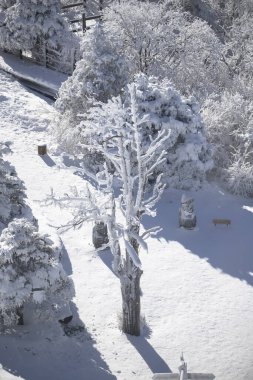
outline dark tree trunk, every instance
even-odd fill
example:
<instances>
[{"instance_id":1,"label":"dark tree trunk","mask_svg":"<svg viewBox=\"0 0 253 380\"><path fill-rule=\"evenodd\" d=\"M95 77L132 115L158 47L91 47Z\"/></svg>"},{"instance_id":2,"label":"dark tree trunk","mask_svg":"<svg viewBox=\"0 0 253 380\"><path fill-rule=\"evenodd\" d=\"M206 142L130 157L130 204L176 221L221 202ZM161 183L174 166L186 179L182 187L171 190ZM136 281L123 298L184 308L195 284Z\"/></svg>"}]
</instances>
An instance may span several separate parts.
<instances>
[{"instance_id":1,"label":"dark tree trunk","mask_svg":"<svg viewBox=\"0 0 253 380\"><path fill-rule=\"evenodd\" d=\"M122 294L122 328L123 332L132 335L139 336L141 327L140 324L140 314L141 310L140 301L141 294L140 285L140 279L142 274L142 270L140 268L136 267L129 255L126 251L126 258L123 263L122 267L120 271L121 290ZM139 248L137 241L135 239L131 239L131 244L137 253ZM139 227L135 225L134 229L135 233L139 233Z\"/></svg>"},{"instance_id":2,"label":"dark tree trunk","mask_svg":"<svg viewBox=\"0 0 253 380\"><path fill-rule=\"evenodd\" d=\"M139 268L135 267L131 259L126 252L127 257L124 264L120 278L121 282L122 302L122 326L123 332L131 335L140 336L140 293L140 279L142 272Z\"/></svg>"}]
</instances>

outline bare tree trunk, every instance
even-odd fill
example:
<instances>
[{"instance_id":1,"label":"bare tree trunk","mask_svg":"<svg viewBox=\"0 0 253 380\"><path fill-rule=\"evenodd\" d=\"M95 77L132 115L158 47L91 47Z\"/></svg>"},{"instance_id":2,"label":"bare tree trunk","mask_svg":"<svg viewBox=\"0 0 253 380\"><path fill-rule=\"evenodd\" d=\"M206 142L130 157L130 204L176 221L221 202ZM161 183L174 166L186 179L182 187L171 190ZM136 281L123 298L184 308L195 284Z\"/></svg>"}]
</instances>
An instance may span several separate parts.
<instances>
[{"instance_id":1,"label":"bare tree trunk","mask_svg":"<svg viewBox=\"0 0 253 380\"><path fill-rule=\"evenodd\" d=\"M123 263L122 267L120 271L121 290L122 296L122 328L123 332L131 335L140 336L140 314L141 310L140 301L141 292L140 287L140 279L143 272L140 268L136 267L129 255L126 251L126 258ZM131 239L131 243L137 254L139 249L139 245L135 239ZM138 234L139 231L139 226L133 226L133 231Z\"/></svg>"},{"instance_id":2,"label":"bare tree trunk","mask_svg":"<svg viewBox=\"0 0 253 380\"><path fill-rule=\"evenodd\" d=\"M139 336L140 334L140 279L142 272L139 268L135 267L128 253L126 253L126 259L123 266L120 276L122 297L122 326L123 332L132 335Z\"/></svg>"}]
</instances>

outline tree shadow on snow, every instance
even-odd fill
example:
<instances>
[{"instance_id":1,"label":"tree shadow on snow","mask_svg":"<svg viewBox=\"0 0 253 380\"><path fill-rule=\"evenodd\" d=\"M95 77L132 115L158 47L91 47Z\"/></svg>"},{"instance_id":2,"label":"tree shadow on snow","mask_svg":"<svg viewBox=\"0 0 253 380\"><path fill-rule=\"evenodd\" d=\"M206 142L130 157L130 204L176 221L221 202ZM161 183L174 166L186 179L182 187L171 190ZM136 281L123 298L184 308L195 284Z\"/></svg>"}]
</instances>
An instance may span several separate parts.
<instances>
[{"instance_id":1,"label":"tree shadow on snow","mask_svg":"<svg viewBox=\"0 0 253 380\"><path fill-rule=\"evenodd\" d=\"M46 314L46 310L42 310L39 314L33 314L30 307L27 308L25 319L28 325L20 326L16 326L15 330L6 330L0 334L0 368L1 364L4 370L18 377L19 376L25 380L68 380L72 379L79 380L116 380L116 378L110 371L109 367L102 358L100 353L95 347L95 343L79 316L78 310L75 304L71 302L70 307L73 318L70 323L65 325L59 323L57 314L53 320L49 320ZM72 266L66 249L63 244L62 264L65 270L68 275L72 273ZM30 220L34 219L32 211L29 206L25 206L22 216L26 217Z\"/></svg>"},{"instance_id":2,"label":"tree shadow on snow","mask_svg":"<svg viewBox=\"0 0 253 380\"><path fill-rule=\"evenodd\" d=\"M112 268L113 260L113 254L112 254L110 249L109 248L105 248L107 249L99 250L98 249L97 254L103 262L110 270L115 276L117 276L115 272L114 272Z\"/></svg>"},{"instance_id":3,"label":"tree shadow on snow","mask_svg":"<svg viewBox=\"0 0 253 380\"><path fill-rule=\"evenodd\" d=\"M153 373L172 373L171 369L170 368L164 360L156 351L144 336L134 337L135 336L126 335L130 343L131 343L141 356L148 366Z\"/></svg>"},{"instance_id":4,"label":"tree shadow on snow","mask_svg":"<svg viewBox=\"0 0 253 380\"><path fill-rule=\"evenodd\" d=\"M186 230L178 226L178 214L182 192L170 191L165 192L162 199L157 208L157 218L144 218L143 223L145 229L158 225L164 229L155 237L158 239L164 238L168 241L177 241L193 254L198 255L200 258L205 259L215 268L229 275L245 281L253 287L253 267L252 244L252 235L253 213L245 210L245 204L253 209L253 201L236 197L218 190L219 189L213 189L206 192L202 190L197 193L192 193L194 199L196 195L196 198L194 202L197 219L197 226L195 230ZM221 225L214 226L212 222L214 218L231 219L231 226Z\"/></svg>"},{"instance_id":5,"label":"tree shadow on snow","mask_svg":"<svg viewBox=\"0 0 253 380\"><path fill-rule=\"evenodd\" d=\"M70 261L68 253L62 240L61 241L61 263L63 267L63 268L68 276L73 274L73 271L71 261Z\"/></svg>"},{"instance_id":6,"label":"tree shadow on snow","mask_svg":"<svg viewBox=\"0 0 253 380\"><path fill-rule=\"evenodd\" d=\"M12 332L1 336L0 355L0 362L5 370L26 380L68 380L72 379L79 380L116 380L116 378L110 371L107 365L94 345L96 343L92 338L79 317L78 311L74 303L70 304L73 315L73 319L69 324L62 327L58 322L44 324L40 324L29 326L18 326L16 333Z\"/></svg>"}]
</instances>

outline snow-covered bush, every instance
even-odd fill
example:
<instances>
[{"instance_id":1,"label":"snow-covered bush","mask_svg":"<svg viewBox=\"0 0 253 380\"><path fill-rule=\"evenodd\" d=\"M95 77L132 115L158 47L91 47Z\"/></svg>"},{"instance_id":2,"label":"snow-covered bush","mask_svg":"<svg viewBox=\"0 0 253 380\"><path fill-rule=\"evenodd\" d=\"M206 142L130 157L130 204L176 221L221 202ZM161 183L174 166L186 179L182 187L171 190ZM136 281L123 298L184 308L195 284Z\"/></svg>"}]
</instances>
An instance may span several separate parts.
<instances>
[{"instance_id":1,"label":"snow-covered bush","mask_svg":"<svg viewBox=\"0 0 253 380\"><path fill-rule=\"evenodd\" d=\"M33 224L24 218L22 219L14 219L2 233L0 239L0 322L5 326L16 324L19 316L16 311L24 306L26 302L31 301L40 304L49 300L51 304L58 305L63 305L69 302L73 296L73 288L72 283L66 275L61 265L58 261L58 254L57 249L47 235L39 235L37 224Z\"/></svg>"},{"instance_id":2,"label":"snow-covered bush","mask_svg":"<svg viewBox=\"0 0 253 380\"><path fill-rule=\"evenodd\" d=\"M213 148L213 157L215 165L215 174L219 176L223 181L228 190L236 194L240 194L246 196L250 196L253 194L252 183L253 147L252 141L253 131L253 106L250 96L250 90L246 90L246 85L244 89L245 94L226 92L218 96L213 96L206 100L202 111L203 117L206 127L207 137Z\"/></svg>"},{"instance_id":3,"label":"snow-covered bush","mask_svg":"<svg viewBox=\"0 0 253 380\"><path fill-rule=\"evenodd\" d=\"M226 39L226 49L225 60L232 73L237 74L241 74L249 78L253 77L252 76L253 64L253 38L252 34L253 24L253 8L252 10L252 14L248 13L244 13L240 18L236 18L230 28L227 34Z\"/></svg>"},{"instance_id":4,"label":"snow-covered bush","mask_svg":"<svg viewBox=\"0 0 253 380\"><path fill-rule=\"evenodd\" d=\"M6 224L14 217L20 214L23 206L24 206L24 200L25 196L23 183L16 175L15 169L6 161L4 161L1 155L1 145L0 147L0 223Z\"/></svg>"},{"instance_id":5,"label":"snow-covered bush","mask_svg":"<svg viewBox=\"0 0 253 380\"><path fill-rule=\"evenodd\" d=\"M127 80L126 66L120 55L115 51L107 34L103 29L103 27L99 22L93 29L85 34L82 43L82 59L78 62L72 76L65 82L61 86L55 106L59 113L58 117L53 126L53 131L59 143L68 151L75 151L76 144L79 140L79 133L76 127L81 120L80 115L85 114L94 101L100 101L105 102L112 96L118 95L122 87L126 84Z\"/></svg>"},{"instance_id":6,"label":"snow-covered bush","mask_svg":"<svg viewBox=\"0 0 253 380\"><path fill-rule=\"evenodd\" d=\"M246 149L252 147L253 119L253 105L251 100L238 93L233 94L233 93L226 91L219 96L213 96L206 100L203 107L202 113L205 124L206 125L207 137L210 143L212 143L214 152L213 156L215 164L218 169L226 168L232 163L235 150L241 152L241 156L243 156Z\"/></svg>"},{"instance_id":7,"label":"snow-covered bush","mask_svg":"<svg viewBox=\"0 0 253 380\"><path fill-rule=\"evenodd\" d=\"M54 47L65 44L71 37L67 24L60 13L60 0L16 0L14 5L6 9L4 25L0 28L0 45L2 48L6 48L12 51L17 49L30 50L34 48L36 44L45 42L46 41L49 46Z\"/></svg>"},{"instance_id":8,"label":"snow-covered bush","mask_svg":"<svg viewBox=\"0 0 253 380\"><path fill-rule=\"evenodd\" d=\"M125 55L131 69L131 74L135 74L141 71L149 75L154 75L171 79L176 86L183 94L196 96L200 100L207 95L223 87L227 79L227 69L225 64L221 61L223 46L209 25L200 19L192 18L189 14L171 7L165 2L154 3L150 2L142 2L135 0L123 0L111 4L104 12L105 28L111 35L119 52Z\"/></svg>"},{"instance_id":9,"label":"snow-covered bush","mask_svg":"<svg viewBox=\"0 0 253 380\"><path fill-rule=\"evenodd\" d=\"M236 195L240 195L246 197L253 197L253 163L252 165L253 152L251 152L251 158L247 152L243 154L239 151L234 154L231 163L226 170L226 186L232 193Z\"/></svg>"},{"instance_id":10,"label":"snow-covered bush","mask_svg":"<svg viewBox=\"0 0 253 380\"><path fill-rule=\"evenodd\" d=\"M167 80L161 81L153 77L150 78L143 74L138 74L133 82L136 87L136 105L138 113L143 120L139 127L143 135L142 140L143 148L149 145L151 139L155 138L160 131L170 131L170 138L164 147L167 152L166 161L155 170L152 177L148 177L151 183L159 173L163 173L164 179L170 187L189 189L195 187L199 187L205 180L206 173L212 166L211 153L204 134L204 125L201 119L198 105L194 99L185 99L177 92ZM95 151L97 145L103 146L104 134L101 130L101 125L112 125L116 123L116 116L121 115L127 122L131 123L130 93L127 87L120 98L113 98L106 104L101 104L97 107L91 108L89 114L89 121L85 121L80 124L80 134L79 141L85 145L93 141Z\"/></svg>"}]
</instances>

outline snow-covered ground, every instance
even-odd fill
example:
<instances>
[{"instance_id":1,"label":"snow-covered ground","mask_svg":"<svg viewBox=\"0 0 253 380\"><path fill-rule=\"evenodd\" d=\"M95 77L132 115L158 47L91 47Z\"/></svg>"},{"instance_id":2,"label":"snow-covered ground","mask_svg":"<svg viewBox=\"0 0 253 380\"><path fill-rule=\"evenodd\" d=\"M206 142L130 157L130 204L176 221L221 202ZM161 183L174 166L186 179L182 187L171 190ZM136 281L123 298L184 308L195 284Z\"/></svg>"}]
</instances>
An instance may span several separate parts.
<instances>
[{"instance_id":1,"label":"snow-covered ground","mask_svg":"<svg viewBox=\"0 0 253 380\"><path fill-rule=\"evenodd\" d=\"M158 237L149 239L149 253L140 252L144 273L142 277L142 310L148 326L141 337L127 337L119 331L118 326L121 299L119 282L111 270L111 256L109 251L97 253L91 243L91 225L86 225L80 230L64 232L61 236L65 249L63 260L66 272L74 279L76 294L72 307L74 314L73 326L79 326L79 330L70 337L66 336L59 325L36 324L35 320L25 327L20 326L15 334L11 332L0 337L0 362L7 375L0 368L0 379L8 379L8 372L27 380L105 380L109 379L130 380L134 379L145 380L151 379L153 372L177 372L180 354L183 350L190 372L213 372L218 380L253 380L253 262L252 243L253 201L228 195L215 186L208 186L204 190L194 193L197 222L197 230L187 231L178 228L178 211L182 191L166 191L158 207L157 218L144 220L144 228L160 224L163 228ZM44 206L39 202L44 200L52 187L56 194L65 194L73 184L81 189L85 181L79 177L61 156L56 156L49 151L49 156L41 157L37 155L37 145L41 142L51 143L47 127L54 116L52 107L43 99L28 91L6 74L0 72L0 140L10 142L11 153L6 157L15 167L27 190L27 202L42 227L62 224L69 218L68 213L53 206ZM229 218L232 222L230 227L212 225L212 218ZM49 232L54 228L47 227Z\"/></svg>"},{"instance_id":2,"label":"snow-covered ground","mask_svg":"<svg viewBox=\"0 0 253 380\"><path fill-rule=\"evenodd\" d=\"M19 79L21 79L33 81L42 86L49 89L53 93L57 93L62 83L66 80L68 76L66 74L60 73L45 67L36 64L25 59L21 60L17 56L0 51L0 69L6 72L15 75Z\"/></svg>"}]
</instances>

